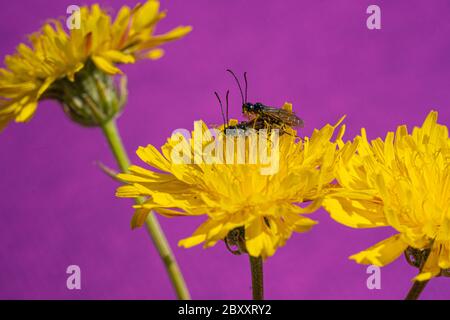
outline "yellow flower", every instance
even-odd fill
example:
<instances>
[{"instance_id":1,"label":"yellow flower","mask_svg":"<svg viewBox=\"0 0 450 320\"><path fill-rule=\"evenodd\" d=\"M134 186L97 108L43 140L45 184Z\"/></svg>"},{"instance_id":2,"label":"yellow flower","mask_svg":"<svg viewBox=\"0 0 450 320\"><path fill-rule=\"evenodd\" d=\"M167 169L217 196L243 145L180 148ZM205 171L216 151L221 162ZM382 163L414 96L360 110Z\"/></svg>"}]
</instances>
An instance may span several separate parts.
<instances>
[{"instance_id":1,"label":"yellow flower","mask_svg":"<svg viewBox=\"0 0 450 320\"><path fill-rule=\"evenodd\" d=\"M328 191L334 178L333 171L338 155L336 142L330 142L336 126L327 125L319 130L315 130L311 138L298 139L293 134L282 134L277 141L273 130L266 138L260 131L256 136L260 139L256 145L250 146L255 137L243 131L234 135L220 131L216 134L212 134L205 124L200 121L195 123L193 132L177 133L173 134L162 148L162 155L154 146L140 147L136 153L152 170L148 170L138 166L131 166L128 173L120 174L119 178L127 184L117 189L117 196L129 198L148 197L143 204L134 206L137 210L132 220L132 227L142 226L151 209L165 216L206 216L206 221L188 238L180 241L179 245L187 248L203 243L205 248L215 245L219 240L223 240L233 231L241 229L245 244L245 251L253 256L266 258L274 254L277 248L284 245L293 232L307 232L316 222L302 215L314 211L320 206L321 200ZM274 166L263 158L264 154L278 159L278 163ZM238 158L238 145L246 148L241 154L242 158ZM243 139L244 144L239 145L238 139ZM231 150L228 154L227 147L232 145ZM284 108L290 108L291 104L286 104ZM343 135L343 125L339 135ZM236 139L234 145L230 139ZM263 147L267 141L267 150ZM275 170L267 171L275 166ZM257 153L257 160L253 157Z\"/></svg>"},{"instance_id":2,"label":"yellow flower","mask_svg":"<svg viewBox=\"0 0 450 320\"><path fill-rule=\"evenodd\" d=\"M96 4L90 7L81 7L80 14L80 28L71 30L67 34L59 21L53 21L44 25L40 31L30 36L31 47L24 44L19 45L15 54L5 58L6 68L0 70L0 130L6 126L13 118L17 122L24 122L30 119L35 112L39 100L45 98L45 94L54 83L61 79L67 79L73 82L77 73L91 60L99 70L111 75L122 73L115 64L122 63L133 63L137 60L145 58L156 59L162 56L163 52L158 47L166 42L181 38L190 31L190 27L178 27L164 34L154 35L154 30L158 21L165 17L165 13L159 11L159 2L155 0L150 0L142 5L138 5L132 9L126 6L122 7L113 22L109 15ZM54 98L51 94L48 98Z\"/></svg>"},{"instance_id":3,"label":"yellow flower","mask_svg":"<svg viewBox=\"0 0 450 320\"><path fill-rule=\"evenodd\" d=\"M359 263L383 266L393 261L407 249L407 253L414 253L416 259L423 261L414 261L422 271L414 280L423 281L439 275L444 270L450 268L450 141L447 127L437 124L437 112L431 111L421 127L415 127L410 135L405 126L399 126L395 133L389 132L384 141L379 138L369 143L364 129L342 156L336 170L337 179L341 187L324 201L324 206L335 220L345 225L355 228L368 228L386 226L392 227L399 233L349 258Z\"/></svg>"}]
</instances>

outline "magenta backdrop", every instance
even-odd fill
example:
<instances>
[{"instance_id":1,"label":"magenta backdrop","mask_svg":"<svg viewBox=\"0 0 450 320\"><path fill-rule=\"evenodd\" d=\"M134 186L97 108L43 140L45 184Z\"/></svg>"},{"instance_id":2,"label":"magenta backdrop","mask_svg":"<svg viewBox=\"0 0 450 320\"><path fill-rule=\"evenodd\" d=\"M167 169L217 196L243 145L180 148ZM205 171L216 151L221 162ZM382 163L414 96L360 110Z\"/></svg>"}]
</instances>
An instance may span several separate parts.
<instances>
[{"instance_id":1,"label":"magenta backdrop","mask_svg":"<svg viewBox=\"0 0 450 320\"><path fill-rule=\"evenodd\" d=\"M166 46L167 55L158 62L146 61L125 68L129 77L129 102L119 122L127 148L136 162L134 151L138 146L149 144L161 145L174 128L191 128L193 121L200 118L212 123L220 123L220 114L212 91L232 89L232 116L239 117L239 103L234 84L224 70L230 67L238 72L249 71L250 97L277 106L289 100L306 123L304 134L347 113L348 138L356 134L361 126L366 127L371 137L382 136L400 124L419 125L431 109L438 109L440 123L450 125L450 4L449 0L419 1L297 1L179 0L162 2L169 15L158 28L161 32L180 24L193 25L194 31L184 39ZM99 171L96 160L114 167L114 161L99 130L82 128L68 121L55 103L41 103L34 119L28 125L11 125L0 136L0 214L0 298L111 299L172 299L174 295L163 267L144 229L130 230L131 200L114 198L116 183ZM296 235L265 264L266 296L271 299L399 299L404 297L416 272L402 259L382 269L382 290L368 290L366 286L366 267L348 260L348 256L377 242L394 231L385 229L353 230L333 222L323 210L313 214L320 222L310 233ZM200 247L185 249L176 247L178 240L191 234L202 219L194 218L160 219L195 299L245 299L251 296L247 258L230 255L221 243L206 251ZM16 45L49 18L65 16L66 7L76 1L16 0L4 4L0 12L1 56L11 53ZM428 299L450 299L450 279L440 278L432 280L422 297ZM382 29L370 31L366 26L366 8L375 2L382 9ZM66 267L72 264L80 265L82 275L82 289L70 291L66 287ZM112 10L135 1L100 1Z\"/></svg>"}]
</instances>

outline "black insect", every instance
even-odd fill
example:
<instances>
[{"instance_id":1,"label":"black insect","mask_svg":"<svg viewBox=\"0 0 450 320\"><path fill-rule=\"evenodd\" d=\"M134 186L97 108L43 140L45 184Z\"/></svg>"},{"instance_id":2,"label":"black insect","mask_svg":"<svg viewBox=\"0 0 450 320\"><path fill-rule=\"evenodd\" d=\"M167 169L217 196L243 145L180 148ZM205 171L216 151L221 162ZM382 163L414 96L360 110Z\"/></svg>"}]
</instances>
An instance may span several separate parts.
<instances>
[{"instance_id":1,"label":"black insect","mask_svg":"<svg viewBox=\"0 0 450 320\"><path fill-rule=\"evenodd\" d=\"M287 126L282 122L272 118L269 123L264 117L254 117L247 121L242 121L234 125L228 125L229 121L228 114L228 105L229 89L226 94L226 113L224 110L222 102L218 93L214 92L219 102L220 107L223 121L223 131L226 135L230 135L234 136L248 133L250 129L256 130L267 129L270 131L272 129L278 129L281 135L285 133L292 135L288 129L287 131Z\"/></svg>"},{"instance_id":2,"label":"black insect","mask_svg":"<svg viewBox=\"0 0 450 320\"><path fill-rule=\"evenodd\" d=\"M223 123L223 131L227 134L235 134L239 132L240 131L245 131L251 128L259 129L259 127L263 125L262 124L260 120L258 124L254 122L257 120L243 121L235 125L228 125L229 121L229 90L227 90L226 95L226 104L225 113L224 110L223 105L219 95L216 91L214 93L219 102Z\"/></svg>"},{"instance_id":3,"label":"black insect","mask_svg":"<svg viewBox=\"0 0 450 320\"><path fill-rule=\"evenodd\" d=\"M253 124L263 124L267 127L274 128L283 128L284 126L295 127L303 127L303 120L296 116L294 112L279 108L277 108L265 105L259 102L253 103L247 101L248 84L246 71L244 74L245 88L243 92L240 82L235 74L232 70L228 69L227 70L234 78L237 84L240 91L242 102L242 112L246 115L250 117L250 121L257 119L263 120L260 122L253 122Z\"/></svg>"}]
</instances>

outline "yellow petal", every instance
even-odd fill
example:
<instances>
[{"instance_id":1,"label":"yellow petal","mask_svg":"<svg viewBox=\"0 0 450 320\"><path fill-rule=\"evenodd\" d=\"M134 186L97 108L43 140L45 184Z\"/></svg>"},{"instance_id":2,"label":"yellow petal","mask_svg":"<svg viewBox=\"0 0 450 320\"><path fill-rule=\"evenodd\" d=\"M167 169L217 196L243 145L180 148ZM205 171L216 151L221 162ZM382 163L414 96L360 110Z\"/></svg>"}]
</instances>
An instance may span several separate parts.
<instances>
[{"instance_id":1,"label":"yellow petal","mask_svg":"<svg viewBox=\"0 0 450 320\"><path fill-rule=\"evenodd\" d=\"M440 268L445 269L450 269L450 241L449 243L443 244L442 245L439 260L439 264Z\"/></svg>"},{"instance_id":2,"label":"yellow petal","mask_svg":"<svg viewBox=\"0 0 450 320\"><path fill-rule=\"evenodd\" d=\"M387 222L384 216L382 203L368 200L352 200L341 197L331 197L325 199L323 202L323 206L330 214L333 219L340 223L353 228L371 228L375 227L386 226Z\"/></svg>"},{"instance_id":3,"label":"yellow petal","mask_svg":"<svg viewBox=\"0 0 450 320\"><path fill-rule=\"evenodd\" d=\"M161 154L154 146L150 145L146 146L148 147L139 147L136 153L139 157L142 160L151 166L163 171L170 172L170 168L171 166L169 162Z\"/></svg>"},{"instance_id":4,"label":"yellow petal","mask_svg":"<svg viewBox=\"0 0 450 320\"><path fill-rule=\"evenodd\" d=\"M180 26L164 34L159 35L155 36L144 42L139 45L139 49L141 50L145 50L153 48L158 46L166 42L176 40L184 36L189 33L192 29L192 27L188 26Z\"/></svg>"},{"instance_id":5,"label":"yellow petal","mask_svg":"<svg viewBox=\"0 0 450 320\"><path fill-rule=\"evenodd\" d=\"M148 52L146 56L150 59L152 60L156 60L161 58L164 54L164 50L159 48L157 49L155 49Z\"/></svg>"},{"instance_id":6,"label":"yellow petal","mask_svg":"<svg viewBox=\"0 0 450 320\"><path fill-rule=\"evenodd\" d=\"M116 195L117 197L132 198L142 196L142 195L138 188L137 188L133 185L123 185L125 186L120 186L116 191Z\"/></svg>"},{"instance_id":7,"label":"yellow petal","mask_svg":"<svg viewBox=\"0 0 450 320\"><path fill-rule=\"evenodd\" d=\"M261 256L265 258L273 255L276 249L272 238L270 234L267 226L264 222L263 217L258 217L251 222L246 226L245 231L246 246L248 253L252 256L257 257Z\"/></svg>"},{"instance_id":8,"label":"yellow petal","mask_svg":"<svg viewBox=\"0 0 450 320\"><path fill-rule=\"evenodd\" d=\"M37 101L32 101L28 103L27 103L16 117L15 120L17 122L24 122L29 121L34 114L37 107L38 103Z\"/></svg>"},{"instance_id":9,"label":"yellow petal","mask_svg":"<svg viewBox=\"0 0 450 320\"><path fill-rule=\"evenodd\" d=\"M367 249L361 252L350 257L350 259L354 260L358 263L363 264L372 264L378 266L384 266L390 263L400 256L404 252L408 246L402 239L400 233L386 239Z\"/></svg>"},{"instance_id":10,"label":"yellow petal","mask_svg":"<svg viewBox=\"0 0 450 320\"><path fill-rule=\"evenodd\" d=\"M138 227L140 227L144 224L146 219L147 219L149 212L150 214L150 209L140 208L138 209L136 209L131 221L131 228L134 229Z\"/></svg>"},{"instance_id":11,"label":"yellow petal","mask_svg":"<svg viewBox=\"0 0 450 320\"><path fill-rule=\"evenodd\" d=\"M419 275L418 275L412 280L415 281L426 281L431 279L439 274L441 270L438 264L439 254L439 246L435 244L432 248L430 253L423 268L422 269Z\"/></svg>"},{"instance_id":12,"label":"yellow petal","mask_svg":"<svg viewBox=\"0 0 450 320\"><path fill-rule=\"evenodd\" d=\"M111 50L101 53L101 56L105 58L106 60L111 61L117 63L134 63L135 61L134 57L131 55L122 53L122 52L115 50Z\"/></svg>"},{"instance_id":13,"label":"yellow petal","mask_svg":"<svg viewBox=\"0 0 450 320\"><path fill-rule=\"evenodd\" d=\"M179 241L178 245L187 248L197 245L207 240L207 235L212 229L216 228L221 225L221 223L217 221L212 220L208 220L199 226L192 236Z\"/></svg>"},{"instance_id":14,"label":"yellow petal","mask_svg":"<svg viewBox=\"0 0 450 320\"><path fill-rule=\"evenodd\" d=\"M183 239L179 241L178 245L185 248L189 248L197 245L205 241L206 239L206 234L197 234L199 235L194 235L190 237Z\"/></svg>"},{"instance_id":15,"label":"yellow petal","mask_svg":"<svg viewBox=\"0 0 450 320\"><path fill-rule=\"evenodd\" d=\"M282 105L282 109L283 109L287 111L292 112L292 107L293 109L292 103L285 102L283 106Z\"/></svg>"},{"instance_id":16,"label":"yellow petal","mask_svg":"<svg viewBox=\"0 0 450 320\"><path fill-rule=\"evenodd\" d=\"M190 215L187 213L165 208L157 207L159 208L155 208L154 211L163 216L166 217L170 218L175 217L180 217Z\"/></svg>"},{"instance_id":17,"label":"yellow petal","mask_svg":"<svg viewBox=\"0 0 450 320\"><path fill-rule=\"evenodd\" d=\"M135 11L133 22L133 29L139 30L145 27L148 27L154 20L157 16L159 9L159 2L157 1L149 0L144 4L139 6Z\"/></svg>"},{"instance_id":18,"label":"yellow petal","mask_svg":"<svg viewBox=\"0 0 450 320\"><path fill-rule=\"evenodd\" d=\"M4 84L0 85L0 95L3 97L10 97L15 96L18 94L16 93L25 92L29 92L35 89L36 88L36 84L32 82L26 82L22 83L18 83L16 84L12 83Z\"/></svg>"},{"instance_id":19,"label":"yellow petal","mask_svg":"<svg viewBox=\"0 0 450 320\"><path fill-rule=\"evenodd\" d=\"M54 81L54 78L47 78L44 82L39 89L37 94L37 98L40 98L43 93L47 90Z\"/></svg>"},{"instance_id":20,"label":"yellow petal","mask_svg":"<svg viewBox=\"0 0 450 320\"><path fill-rule=\"evenodd\" d=\"M293 229L295 232L302 233L309 231L311 228L317 224L318 224L318 222L308 218L307 217L299 216L296 221L294 225L294 229Z\"/></svg>"},{"instance_id":21,"label":"yellow petal","mask_svg":"<svg viewBox=\"0 0 450 320\"><path fill-rule=\"evenodd\" d=\"M113 63L102 57L97 55L93 56L92 55L92 59L95 64L99 69L108 74L113 75L118 74L122 74L122 71L116 67L115 67Z\"/></svg>"}]
</instances>

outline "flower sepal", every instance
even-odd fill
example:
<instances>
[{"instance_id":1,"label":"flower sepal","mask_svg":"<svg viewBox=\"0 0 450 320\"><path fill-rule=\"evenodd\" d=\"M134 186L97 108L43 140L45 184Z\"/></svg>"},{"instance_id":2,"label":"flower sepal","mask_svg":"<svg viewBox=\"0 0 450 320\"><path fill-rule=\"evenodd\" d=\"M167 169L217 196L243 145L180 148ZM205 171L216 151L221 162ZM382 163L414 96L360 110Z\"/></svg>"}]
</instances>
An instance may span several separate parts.
<instances>
[{"instance_id":1,"label":"flower sepal","mask_svg":"<svg viewBox=\"0 0 450 320\"><path fill-rule=\"evenodd\" d=\"M50 99L58 101L66 114L73 121L83 126L92 127L100 127L119 115L123 108L127 100L127 79L125 75L121 75L113 76L105 73L96 67L92 61L88 61L84 67L75 75L73 80L65 77L54 82L46 91L43 95L43 99Z\"/></svg>"}]
</instances>

